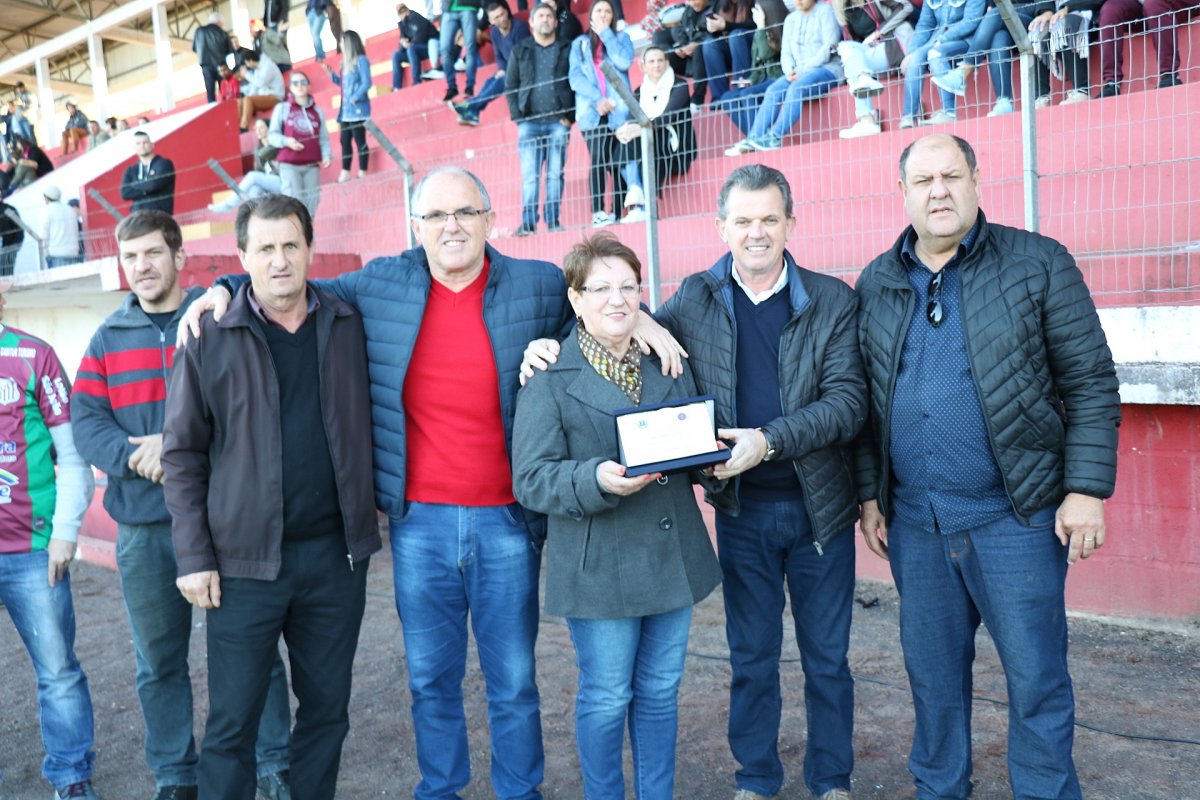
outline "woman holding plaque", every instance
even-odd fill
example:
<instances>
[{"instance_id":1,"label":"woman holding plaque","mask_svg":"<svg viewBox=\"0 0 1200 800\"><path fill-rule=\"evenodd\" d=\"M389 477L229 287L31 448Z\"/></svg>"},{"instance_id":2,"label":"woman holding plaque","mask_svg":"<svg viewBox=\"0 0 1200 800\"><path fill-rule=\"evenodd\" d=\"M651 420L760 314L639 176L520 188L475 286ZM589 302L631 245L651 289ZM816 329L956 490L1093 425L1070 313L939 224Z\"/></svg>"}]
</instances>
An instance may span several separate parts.
<instances>
[{"instance_id":1,"label":"woman holding plaque","mask_svg":"<svg viewBox=\"0 0 1200 800\"><path fill-rule=\"evenodd\" d=\"M575 723L585 796L591 800L623 798L622 748L626 723L633 742L634 787L639 800L669 800L673 797L678 690L683 672L692 608L719 583L721 574L687 474L627 476L620 462L613 411L681 402L697 394L687 366L679 379L664 377L655 358L643 356L632 340L641 294L641 265L635 253L610 234L600 233L574 246L563 262L569 297L580 321L548 372L532 377L519 396L513 435L514 494L523 507L549 515L545 613L565 617L575 647L579 677Z\"/></svg>"}]
</instances>

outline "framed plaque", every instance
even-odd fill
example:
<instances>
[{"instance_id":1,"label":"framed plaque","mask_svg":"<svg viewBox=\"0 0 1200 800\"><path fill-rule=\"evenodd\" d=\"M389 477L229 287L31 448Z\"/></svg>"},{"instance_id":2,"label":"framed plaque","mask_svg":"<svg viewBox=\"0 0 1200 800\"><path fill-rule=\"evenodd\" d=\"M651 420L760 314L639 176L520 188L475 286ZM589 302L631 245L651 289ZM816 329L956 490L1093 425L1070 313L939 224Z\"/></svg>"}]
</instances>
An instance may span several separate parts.
<instances>
[{"instance_id":1,"label":"framed plaque","mask_svg":"<svg viewBox=\"0 0 1200 800\"><path fill-rule=\"evenodd\" d=\"M626 468L626 477L634 477L657 472L668 473L701 468L728 460L731 450L718 447L716 435L715 396L703 395L668 403L622 409L614 413L621 462Z\"/></svg>"}]
</instances>

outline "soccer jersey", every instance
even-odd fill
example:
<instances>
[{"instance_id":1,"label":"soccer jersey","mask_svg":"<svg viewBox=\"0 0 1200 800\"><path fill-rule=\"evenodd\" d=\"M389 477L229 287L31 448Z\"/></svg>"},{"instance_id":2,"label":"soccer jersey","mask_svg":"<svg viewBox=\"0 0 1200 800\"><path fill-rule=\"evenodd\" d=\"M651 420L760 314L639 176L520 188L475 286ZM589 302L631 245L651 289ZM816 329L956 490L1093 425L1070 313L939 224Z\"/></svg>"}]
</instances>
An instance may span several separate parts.
<instances>
[{"instance_id":1,"label":"soccer jersey","mask_svg":"<svg viewBox=\"0 0 1200 800\"><path fill-rule=\"evenodd\" d=\"M55 505L55 469L51 454L52 443L49 428L69 422L70 385L55 351L45 342L17 329L0 325L0 553L24 553L44 549L48 544Z\"/></svg>"}]
</instances>

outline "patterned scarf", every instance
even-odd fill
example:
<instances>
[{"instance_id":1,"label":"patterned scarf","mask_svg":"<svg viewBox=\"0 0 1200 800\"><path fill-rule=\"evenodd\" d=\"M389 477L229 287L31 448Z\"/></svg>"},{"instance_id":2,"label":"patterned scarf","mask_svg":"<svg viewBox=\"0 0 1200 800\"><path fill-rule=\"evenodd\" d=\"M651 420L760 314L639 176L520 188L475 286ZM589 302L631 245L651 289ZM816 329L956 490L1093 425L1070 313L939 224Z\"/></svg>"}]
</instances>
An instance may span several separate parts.
<instances>
[{"instance_id":1,"label":"patterned scarf","mask_svg":"<svg viewBox=\"0 0 1200 800\"><path fill-rule=\"evenodd\" d=\"M642 392L641 355L639 348L631 345L624 357L619 359L585 330L583 324L577 324L577 339L584 357L600 376L616 385L635 405L639 405Z\"/></svg>"}]
</instances>

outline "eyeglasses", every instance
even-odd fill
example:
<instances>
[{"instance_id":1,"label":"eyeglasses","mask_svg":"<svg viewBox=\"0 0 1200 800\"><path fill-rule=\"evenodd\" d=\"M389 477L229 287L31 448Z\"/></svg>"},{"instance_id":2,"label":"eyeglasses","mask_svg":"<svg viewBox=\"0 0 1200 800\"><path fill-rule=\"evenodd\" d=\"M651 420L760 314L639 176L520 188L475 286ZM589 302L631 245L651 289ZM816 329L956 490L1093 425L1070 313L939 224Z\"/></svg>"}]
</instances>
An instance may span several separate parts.
<instances>
[{"instance_id":1,"label":"eyeglasses","mask_svg":"<svg viewBox=\"0 0 1200 800\"><path fill-rule=\"evenodd\" d=\"M941 292L943 276L944 272L940 269L930 280L927 293L929 298L926 311L927 318L930 324L935 328L939 326L943 319L943 307L941 299Z\"/></svg>"},{"instance_id":2,"label":"eyeglasses","mask_svg":"<svg viewBox=\"0 0 1200 800\"><path fill-rule=\"evenodd\" d=\"M490 212L491 208L482 208L464 207L451 212L439 211L432 211L425 214L413 214L412 218L437 226L445 225L452 216L459 225L467 225L473 223L482 216Z\"/></svg>"},{"instance_id":3,"label":"eyeglasses","mask_svg":"<svg viewBox=\"0 0 1200 800\"><path fill-rule=\"evenodd\" d=\"M625 284L618 286L612 286L605 284L599 284L599 285L579 287L578 293L595 298L608 297L618 291L622 298L627 300L635 298L639 296L641 292L641 284Z\"/></svg>"}]
</instances>

